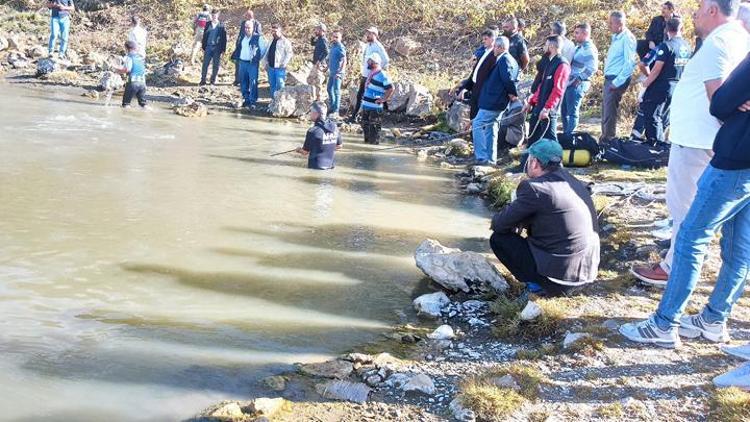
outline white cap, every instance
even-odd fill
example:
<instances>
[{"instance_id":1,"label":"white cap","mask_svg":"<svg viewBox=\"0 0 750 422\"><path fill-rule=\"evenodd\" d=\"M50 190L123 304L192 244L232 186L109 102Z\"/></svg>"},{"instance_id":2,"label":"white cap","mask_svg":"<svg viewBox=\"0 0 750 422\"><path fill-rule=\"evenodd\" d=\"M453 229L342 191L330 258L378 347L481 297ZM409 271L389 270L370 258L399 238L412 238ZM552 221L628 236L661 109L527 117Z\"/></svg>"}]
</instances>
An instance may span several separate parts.
<instances>
[{"instance_id":1,"label":"white cap","mask_svg":"<svg viewBox=\"0 0 750 422\"><path fill-rule=\"evenodd\" d=\"M378 27L372 26L368 28L367 27L366 32L374 33L377 37L379 34L379 32L377 28Z\"/></svg>"},{"instance_id":2,"label":"white cap","mask_svg":"<svg viewBox=\"0 0 750 422\"><path fill-rule=\"evenodd\" d=\"M377 52L370 54L367 58L368 61L371 61L378 64L378 65L382 64L382 58Z\"/></svg>"}]
</instances>

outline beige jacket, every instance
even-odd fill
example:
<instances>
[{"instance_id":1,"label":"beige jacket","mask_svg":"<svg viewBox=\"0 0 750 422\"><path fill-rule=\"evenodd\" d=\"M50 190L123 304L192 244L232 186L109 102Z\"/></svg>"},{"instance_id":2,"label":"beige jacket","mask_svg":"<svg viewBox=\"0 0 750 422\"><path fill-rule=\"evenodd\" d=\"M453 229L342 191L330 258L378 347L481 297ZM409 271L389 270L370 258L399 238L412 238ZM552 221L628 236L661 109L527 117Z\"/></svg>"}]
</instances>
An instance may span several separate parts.
<instances>
[{"instance_id":1,"label":"beige jacket","mask_svg":"<svg viewBox=\"0 0 750 422\"><path fill-rule=\"evenodd\" d=\"M293 51L291 42L286 37L282 36L282 37L278 39L276 46L274 63L276 68L286 68L293 56ZM269 61L268 60L268 53L264 58L265 67L268 68ZM270 50L272 39L268 45L268 49Z\"/></svg>"}]
</instances>

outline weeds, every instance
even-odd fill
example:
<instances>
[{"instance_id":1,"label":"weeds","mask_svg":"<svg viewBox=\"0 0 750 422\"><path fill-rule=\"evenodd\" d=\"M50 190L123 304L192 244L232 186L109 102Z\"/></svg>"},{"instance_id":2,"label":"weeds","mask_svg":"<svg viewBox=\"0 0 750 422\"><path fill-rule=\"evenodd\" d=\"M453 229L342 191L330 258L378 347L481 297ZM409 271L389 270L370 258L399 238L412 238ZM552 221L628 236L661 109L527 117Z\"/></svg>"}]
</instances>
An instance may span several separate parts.
<instances>
[{"instance_id":1,"label":"weeds","mask_svg":"<svg viewBox=\"0 0 750 422\"><path fill-rule=\"evenodd\" d=\"M460 386L460 391L459 395L464 405L473 410L477 415L479 420L494 421L507 420L507 416L528 401L537 399L539 395L539 387L544 382L543 375L534 368L518 364L513 364L508 366L493 370L480 377L475 377L465 381ZM495 379L510 375L518 386L518 392L513 388L496 386Z\"/></svg>"},{"instance_id":2,"label":"weeds","mask_svg":"<svg viewBox=\"0 0 750 422\"><path fill-rule=\"evenodd\" d=\"M491 206L497 209L506 205L512 201L512 197L517 187L517 183L503 176L497 176L490 181L488 188L488 194Z\"/></svg>"},{"instance_id":3,"label":"weeds","mask_svg":"<svg viewBox=\"0 0 750 422\"><path fill-rule=\"evenodd\" d=\"M750 420L750 393L744 391L738 388L733 387L724 389L717 389L711 400L710 407L709 420L713 421L732 422L737 422Z\"/></svg>"},{"instance_id":4,"label":"weeds","mask_svg":"<svg viewBox=\"0 0 750 422\"><path fill-rule=\"evenodd\" d=\"M520 313L524 305L506 297L499 297L490 306L491 311L498 316L498 321L492 331L496 337L509 340L539 340L560 333L567 309L566 305L562 301L555 299L542 299L535 301L542 309L542 315L530 321L521 320Z\"/></svg>"}]
</instances>

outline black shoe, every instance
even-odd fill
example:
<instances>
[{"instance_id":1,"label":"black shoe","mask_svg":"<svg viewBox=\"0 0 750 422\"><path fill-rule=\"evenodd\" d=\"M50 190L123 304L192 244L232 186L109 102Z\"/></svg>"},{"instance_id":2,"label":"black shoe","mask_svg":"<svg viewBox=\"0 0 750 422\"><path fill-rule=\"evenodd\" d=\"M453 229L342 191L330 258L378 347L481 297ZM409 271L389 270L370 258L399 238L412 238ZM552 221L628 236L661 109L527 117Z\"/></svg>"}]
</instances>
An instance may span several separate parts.
<instances>
[{"instance_id":1,"label":"black shoe","mask_svg":"<svg viewBox=\"0 0 750 422\"><path fill-rule=\"evenodd\" d=\"M199 84L199 86L205 86L206 84L206 82L204 81L200 81Z\"/></svg>"}]
</instances>

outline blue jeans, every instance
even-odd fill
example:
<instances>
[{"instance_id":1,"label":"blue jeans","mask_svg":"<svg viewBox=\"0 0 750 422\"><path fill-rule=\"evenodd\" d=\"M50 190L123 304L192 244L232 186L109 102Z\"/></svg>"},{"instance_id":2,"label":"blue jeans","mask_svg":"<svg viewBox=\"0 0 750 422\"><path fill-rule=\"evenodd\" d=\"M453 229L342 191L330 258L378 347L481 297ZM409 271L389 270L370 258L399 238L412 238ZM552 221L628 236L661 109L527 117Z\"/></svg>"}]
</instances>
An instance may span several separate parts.
<instances>
[{"instance_id":1,"label":"blue jeans","mask_svg":"<svg viewBox=\"0 0 750 422\"><path fill-rule=\"evenodd\" d=\"M64 56L67 50L70 25L70 19L69 15L64 17L52 17L50 23L51 32L49 40L48 51L51 55L54 52L55 44L58 37L60 38L60 46L59 53Z\"/></svg>"},{"instance_id":2,"label":"blue jeans","mask_svg":"<svg viewBox=\"0 0 750 422\"><path fill-rule=\"evenodd\" d=\"M259 66L258 64L250 61L240 61L240 79L241 91L244 101L243 106L255 105L258 98L258 88Z\"/></svg>"},{"instance_id":3,"label":"blue jeans","mask_svg":"<svg viewBox=\"0 0 750 422\"><path fill-rule=\"evenodd\" d=\"M498 135L499 125L503 111L495 111L484 109L480 109L472 122L472 133L474 145L475 157L476 161L488 161L494 163L497 159L497 152L495 146Z\"/></svg>"},{"instance_id":4,"label":"blue jeans","mask_svg":"<svg viewBox=\"0 0 750 422\"><path fill-rule=\"evenodd\" d=\"M284 88L285 84L286 74L286 68L268 68L267 72L270 88L270 95L273 100L276 92Z\"/></svg>"},{"instance_id":5,"label":"blue jeans","mask_svg":"<svg viewBox=\"0 0 750 422\"><path fill-rule=\"evenodd\" d=\"M329 99L329 114L335 113L339 113L340 104L341 96L341 89L342 79L337 78L335 74L331 74L328 79L327 86L327 92Z\"/></svg>"},{"instance_id":6,"label":"blue jeans","mask_svg":"<svg viewBox=\"0 0 750 422\"><path fill-rule=\"evenodd\" d=\"M584 97L590 86L590 82L586 81L581 81L577 86L569 85L565 92L561 106L563 133L570 135L575 130L579 122L580 116L580 106Z\"/></svg>"},{"instance_id":7,"label":"blue jeans","mask_svg":"<svg viewBox=\"0 0 750 422\"><path fill-rule=\"evenodd\" d=\"M697 194L685 219L682 223L676 238L674 258L668 284L655 315L655 320L658 327L664 330L677 325L689 298L697 284L707 249L717 230L722 229L721 249L722 266L712 293L702 313L705 320L710 323L726 321L734 304L743 293L745 282L750 272L750 169L742 170L721 170L709 165L699 180Z\"/></svg>"}]
</instances>

